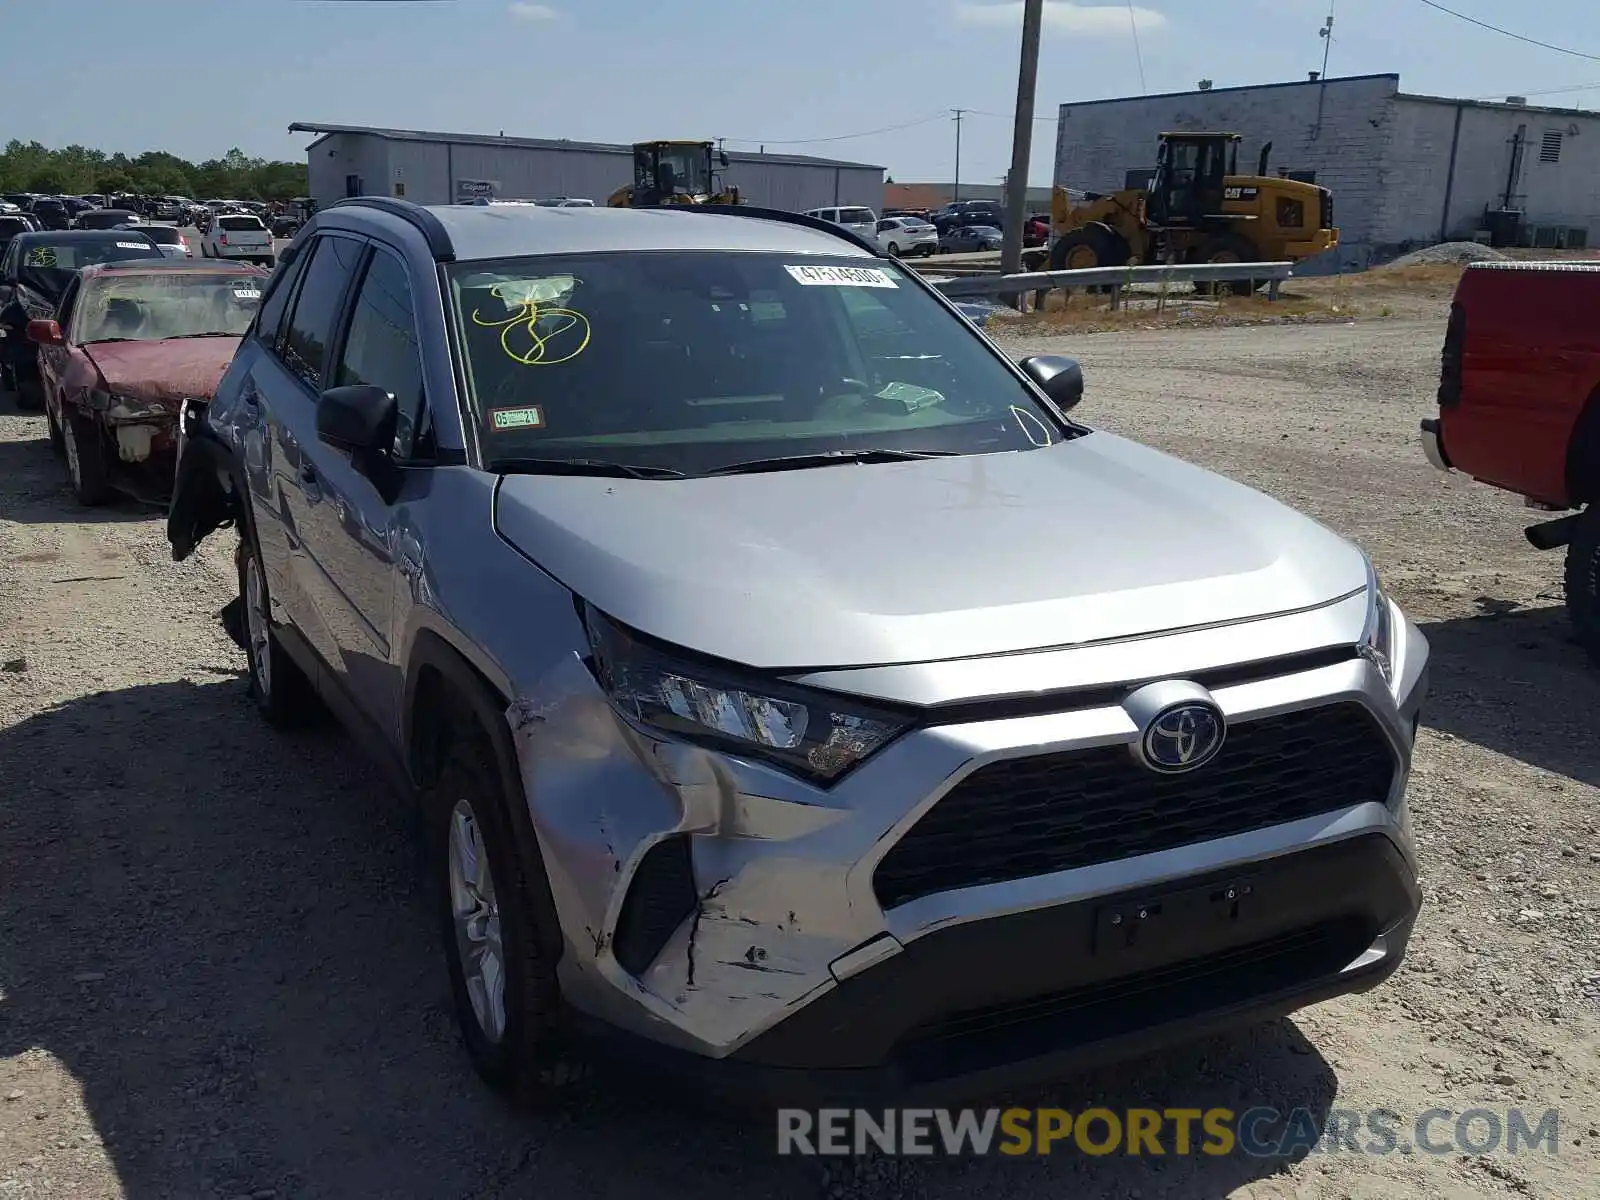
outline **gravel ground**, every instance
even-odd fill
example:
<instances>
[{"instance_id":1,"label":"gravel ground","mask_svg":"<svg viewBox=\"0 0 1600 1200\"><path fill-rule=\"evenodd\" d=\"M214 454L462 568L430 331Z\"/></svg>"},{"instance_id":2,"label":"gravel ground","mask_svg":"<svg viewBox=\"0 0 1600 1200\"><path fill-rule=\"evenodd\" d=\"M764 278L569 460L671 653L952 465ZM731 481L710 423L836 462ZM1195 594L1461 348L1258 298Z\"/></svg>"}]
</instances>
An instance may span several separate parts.
<instances>
[{"instance_id":1,"label":"gravel ground","mask_svg":"<svg viewBox=\"0 0 1600 1200\"><path fill-rule=\"evenodd\" d=\"M1502 261L1509 256L1491 247L1469 241L1455 241L1441 243L1419 249L1400 256L1387 265L1399 267L1445 264L1461 264L1490 261Z\"/></svg>"},{"instance_id":2,"label":"gravel ground","mask_svg":"<svg viewBox=\"0 0 1600 1200\"><path fill-rule=\"evenodd\" d=\"M0 1199L499 1197L889 1198L1172 1197L1592 1197L1600 1193L1599 747L1592 733L1600 679L1568 641L1558 602L1559 559L1527 548L1515 500L1428 470L1413 438L1433 387L1439 324L1392 321L1365 325L1124 333L1018 343L1017 351L1071 350L1086 363L1084 418L1238 477L1294 503L1368 546L1394 594L1431 638L1436 678L1411 790L1428 898L1406 967L1382 990L1060 1085L1042 1101L1080 1110L1088 1104L1395 1110L1408 1125L1427 1109L1561 1110L1558 1155L1314 1154L1304 1159L1194 1158L865 1163L823 1177L816 1165L773 1156L771 1129L599 1077L560 1112L510 1114L483 1093L456 1045L442 966L418 891L406 822L348 741L333 730L287 736L266 731L245 706L241 659L213 618L232 591L228 534L183 566L169 562L159 516L128 505L88 515L73 506L38 419L0 407L0 1085Z\"/></svg>"}]
</instances>

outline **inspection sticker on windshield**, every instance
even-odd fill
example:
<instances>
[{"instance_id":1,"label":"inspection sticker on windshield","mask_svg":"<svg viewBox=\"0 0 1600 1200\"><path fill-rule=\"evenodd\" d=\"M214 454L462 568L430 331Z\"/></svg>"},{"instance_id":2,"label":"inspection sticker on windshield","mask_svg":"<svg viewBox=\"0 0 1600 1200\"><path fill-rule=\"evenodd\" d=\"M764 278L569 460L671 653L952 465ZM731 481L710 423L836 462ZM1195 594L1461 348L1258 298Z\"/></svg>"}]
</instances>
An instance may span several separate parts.
<instances>
[{"instance_id":1,"label":"inspection sticker on windshield","mask_svg":"<svg viewBox=\"0 0 1600 1200\"><path fill-rule=\"evenodd\" d=\"M784 268L801 285L816 286L847 286L896 289L899 285L882 269L829 266L790 266Z\"/></svg>"},{"instance_id":2,"label":"inspection sticker on windshield","mask_svg":"<svg viewBox=\"0 0 1600 1200\"><path fill-rule=\"evenodd\" d=\"M150 243L142 242L119 241L115 243L117 248L138 249L142 249L149 248Z\"/></svg>"},{"instance_id":3,"label":"inspection sticker on windshield","mask_svg":"<svg viewBox=\"0 0 1600 1200\"><path fill-rule=\"evenodd\" d=\"M502 430L543 427L542 410L537 406L495 409L489 412L493 429Z\"/></svg>"}]
</instances>

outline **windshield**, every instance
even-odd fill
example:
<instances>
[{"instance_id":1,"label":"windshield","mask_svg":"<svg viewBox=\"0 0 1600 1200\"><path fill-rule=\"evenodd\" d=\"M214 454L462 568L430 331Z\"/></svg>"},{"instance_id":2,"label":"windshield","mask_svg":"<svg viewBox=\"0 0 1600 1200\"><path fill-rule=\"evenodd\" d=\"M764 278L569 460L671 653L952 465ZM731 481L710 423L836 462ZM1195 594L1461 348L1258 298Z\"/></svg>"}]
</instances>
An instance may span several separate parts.
<instances>
[{"instance_id":1,"label":"windshield","mask_svg":"<svg viewBox=\"0 0 1600 1200\"><path fill-rule=\"evenodd\" d=\"M1041 408L993 349L899 268L870 259L704 251L512 259L453 265L448 273L486 460L575 458L696 473L764 457L872 450L977 453L1029 449L1068 436L1059 419Z\"/></svg>"},{"instance_id":2,"label":"windshield","mask_svg":"<svg viewBox=\"0 0 1600 1200\"><path fill-rule=\"evenodd\" d=\"M229 232L260 231L264 229L262 222L257 218L252 216L227 216L218 218L217 226L222 230Z\"/></svg>"},{"instance_id":3,"label":"windshield","mask_svg":"<svg viewBox=\"0 0 1600 1200\"><path fill-rule=\"evenodd\" d=\"M160 340L173 337L213 335L242 336L259 306L264 277L253 273L184 271L141 274L117 274L86 280L77 308L78 326L74 340L81 344L107 340Z\"/></svg>"},{"instance_id":4,"label":"windshield","mask_svg":"<svg viewBox=\"0 0 1600 1200\"><path fill-rule=\"evenodd\" d=\"M151 238L156 243L164 245L181 245L183 240L181 233L175 226L144 225L140 227L140 232Z\"/></svg>"},{"instance_id":5,"label":"windshield","mask_svg":"<svg viewBox=\"0 0 1600 1200\"><path fill-rule=\"evenodd\" d=\"M672 186L675 191L692 195L710 194L711 188L706 150L699 146L683 146L679 147L662 147L659 154L658 180L664 180L666 172L660 169L670 167Z\"/></svg>"}]
</instances>

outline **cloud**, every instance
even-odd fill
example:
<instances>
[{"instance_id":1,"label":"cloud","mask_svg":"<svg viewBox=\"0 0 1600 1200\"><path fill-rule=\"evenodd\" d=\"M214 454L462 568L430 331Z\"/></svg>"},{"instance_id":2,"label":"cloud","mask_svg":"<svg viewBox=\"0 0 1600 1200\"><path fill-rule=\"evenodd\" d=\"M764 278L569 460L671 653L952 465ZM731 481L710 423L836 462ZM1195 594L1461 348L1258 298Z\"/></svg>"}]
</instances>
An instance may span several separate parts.
<instances>
[{"instance_id":1,"label":"cloud","mask_svg":"<svg viewBox=\"0 0 1600 1200\"><path fill-rule=\"evenodd\" d=\"M515 18L528 21L548 21L557 19L560 15L557 9L547 4L523 2L516 2L508 5L508 13Z\"/></svg>"},{"instance_id":2,"label":"cloud","mask_svg":"<svg viewBox=\"0 0 1600 1200\"><path fill-rule=\"evenodd\" d=\"M1163 28L1167 23L1165 15L1159 11L1137 6L1130 8L1126 5L1081 5L1059 0L1045 0L1043 18L1046 29L1089 35L1125 35L1130 32L1130 22L1141 31ZM957 20L965 24L1001 27L1021 30L1023 3L1019 0L996 3L961 3L956 6Z\"/></svg>"}]
</instances>

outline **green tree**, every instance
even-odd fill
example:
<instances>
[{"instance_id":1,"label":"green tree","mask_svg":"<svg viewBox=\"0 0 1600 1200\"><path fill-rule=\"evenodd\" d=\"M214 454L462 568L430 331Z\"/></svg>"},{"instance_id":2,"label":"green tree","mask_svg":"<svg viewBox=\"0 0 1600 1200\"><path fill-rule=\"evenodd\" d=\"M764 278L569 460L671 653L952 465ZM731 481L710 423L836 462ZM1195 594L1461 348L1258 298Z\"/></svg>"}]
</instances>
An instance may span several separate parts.
<instances>
[{"instance_id":1,"label":"green tree","mask_svg":"<svg viewBox=\"0 0 1600 1200\"><path fill-rule=\"evenodd\" d=\"M58 194L67 191L66 173L54 165L38 167L27 177L26 190L39 193Z\"/></svg>"},{"instance_id":2,"label":"green tree","mask_svg":"<svg viewBox=\"0 0 1600 1200\"><path fill-rule=\"evenodd\" d=\"M106 195L131 191L133 184L131 179L125 172L118 170L105 170L95 176L94 185L96 192Z\"/></svg>"}]
</instances>

